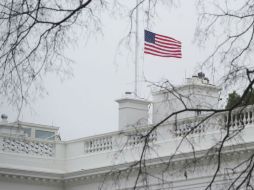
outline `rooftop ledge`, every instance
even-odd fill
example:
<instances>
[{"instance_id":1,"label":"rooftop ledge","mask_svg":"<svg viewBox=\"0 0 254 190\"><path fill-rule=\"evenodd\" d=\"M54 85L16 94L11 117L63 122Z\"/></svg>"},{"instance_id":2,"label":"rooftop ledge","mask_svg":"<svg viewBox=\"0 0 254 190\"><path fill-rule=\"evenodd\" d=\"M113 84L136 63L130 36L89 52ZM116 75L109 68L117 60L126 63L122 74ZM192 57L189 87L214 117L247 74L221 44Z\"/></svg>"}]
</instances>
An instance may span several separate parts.
<instances>
[{"instance_id":1,"label":"rooftop ledge","mask_svg":"<svg viewBox=\"0 0 254 190\"><path fill-rule=\"evenodd\" d=\"M4 123L6 122L1 123L0 121L0 127L3 126L7 126L18 127L22 126L33 127L47 129L53 130L51 129L58 130L59 130L60 127L55 126L51 125L46 125L33 123L20 121L14 121L16 122L12 122Z\"/></svg>"},{"instance_id":2,"label":"rooftop ledge","mask_svg":"<svg viewBox=\"0 0 254 190\"><path fill-rule=\"evenodd\" d=\"M30 168L36 171L53 171L65 173L104 167L111 166L113 161L116 164L120 164L132 162L139 158L139 154L144 144L144 137L149 133L148 141L149 145L156 148L156 154L151 153L148 159L153 159L157 157L165 157L173 154L177 145L181 142L184 137L188 134L191 141L196 144L196 151L203 151L212 146L216 139L219 141L225 131L225 126L227 122L227 113L220 113L209 119L197 126L206 116L202 116L182 119L175 122L166 122L161 125L150 133L150 130L156 125L150 125L135 127L119 131L88 137L67 141L54 141L34 139L9 135L0 135L0 169L11 165L15 168L21 168L25 165ZM254 106L249 106L241 112L239 118L239 110L234 111L230 128L231 133L240 129L245 125L245 129L241 131L238 141L233 141L229 143L235 144L240 143L250 144L254 143L253 137L254 129ZM188 142L183 141L182 147L178 150L182 154L191 152L192 150ZM121 153L125 156L115 157Z\"/></svg>"}]
</instances>

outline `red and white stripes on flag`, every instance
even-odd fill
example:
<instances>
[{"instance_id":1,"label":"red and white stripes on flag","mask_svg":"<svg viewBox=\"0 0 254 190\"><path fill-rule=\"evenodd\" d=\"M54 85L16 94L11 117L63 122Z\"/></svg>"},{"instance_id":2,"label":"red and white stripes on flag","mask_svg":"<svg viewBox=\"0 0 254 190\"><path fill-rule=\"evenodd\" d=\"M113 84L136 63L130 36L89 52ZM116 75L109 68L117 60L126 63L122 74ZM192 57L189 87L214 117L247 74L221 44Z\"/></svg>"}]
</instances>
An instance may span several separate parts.
<instances>
[{"instance_id":1,"label":"red and white stripes on flag","mask_svg":"<svg viewBox=\"0 0 254 190\"><path fill-rule=\"evenodd\" d=\"M181 42L171 37L158 34L145 30L145 34L144 53L146 54L150 54L155 56L166 57L182 58L181 47Z\"/></svg>"}]
</instances>

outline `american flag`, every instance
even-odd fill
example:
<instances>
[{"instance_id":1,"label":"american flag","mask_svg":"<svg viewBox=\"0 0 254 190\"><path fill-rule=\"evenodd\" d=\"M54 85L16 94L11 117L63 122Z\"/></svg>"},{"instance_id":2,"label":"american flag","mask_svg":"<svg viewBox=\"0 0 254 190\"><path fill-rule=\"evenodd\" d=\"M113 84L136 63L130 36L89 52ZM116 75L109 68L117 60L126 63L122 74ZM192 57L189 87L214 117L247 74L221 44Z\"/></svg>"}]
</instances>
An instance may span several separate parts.
<instances>
[{"instance_id":1,"label":"american flag","mask_svg":"<svg viewBox=\"0 0 254 190\"><path fill-rule=\"evenodd\" d=\"M166 57L182 58L181 47L181 42L173 38L166 36L158 34L145 30L145 36L144 53L146 54L150 54L155 56Z\"/></svg>"}]
</instances>

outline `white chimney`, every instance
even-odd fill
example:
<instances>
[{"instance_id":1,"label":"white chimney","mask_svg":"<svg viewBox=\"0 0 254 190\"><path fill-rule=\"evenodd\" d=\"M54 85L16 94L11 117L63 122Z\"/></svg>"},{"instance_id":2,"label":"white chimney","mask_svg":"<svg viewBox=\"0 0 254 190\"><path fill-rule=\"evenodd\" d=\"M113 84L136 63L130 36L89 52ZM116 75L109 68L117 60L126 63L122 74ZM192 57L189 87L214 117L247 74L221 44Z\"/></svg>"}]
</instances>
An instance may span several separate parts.
<instances>
[{"instance_id":1,"label":"white chimney","mask_svg":"<svg viewBox=\"0 0 254 190\"><path fill-rule=\"evenodd\" d=\"M125 129L130 126L146 125L148 122L148 105L152 102L146 101L148 100L140 99L135 97L131 97L130 93L126 93L127 96L123 98L116 100L116 101L119 105L119 130L121 130Z\"/></svg>"}]
</instances>

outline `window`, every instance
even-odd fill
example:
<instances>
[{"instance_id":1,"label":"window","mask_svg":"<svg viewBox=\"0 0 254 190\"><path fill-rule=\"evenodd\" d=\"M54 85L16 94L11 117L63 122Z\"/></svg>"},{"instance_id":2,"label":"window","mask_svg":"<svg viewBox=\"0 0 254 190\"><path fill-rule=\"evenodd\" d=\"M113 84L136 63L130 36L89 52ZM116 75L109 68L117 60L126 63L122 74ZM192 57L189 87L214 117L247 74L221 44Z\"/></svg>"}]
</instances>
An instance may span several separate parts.
<instances>
[{"instance_id":1,"label":"window","mask_svg":"<svg viewBox=\"0 0 254 190\"><path fill-rule=\"evenodd\" d=\"M31 137L31 128L23 128L24 134L29 137Z\"/></svg>"},{"instance_id":2,"label":"window","mask_svg":"<svg viewBox=\"0 0 254 190\"><path fill-rule=\"evenodd\" d=\"M201 115L201 111L199 110L196 111L196 116L200 116ZM197 107L195 108L200 109L201 107L201 105L197 105Z\"/></svg>"},{"instance_id":3,"label":"window","mask_svg":"<svg viewBox=\"0 0 254 190\"><path fill-rule=\"evenodd\" d=\"M48 140L54 140L55 138L55 133L53 132L48 131L36 130L35 133L35 138L43 139Z\"/></svg>"},{"instance_id":4,"label":"window","mask_svg":"<svg viewBox=\"0 0 254 190\"><path fill-rule=\"evenodd\" d=\"M196 112L196 116L197 116L201 115L201 111L199 110L197 111Z\"/></svg>"}]
</instances>

